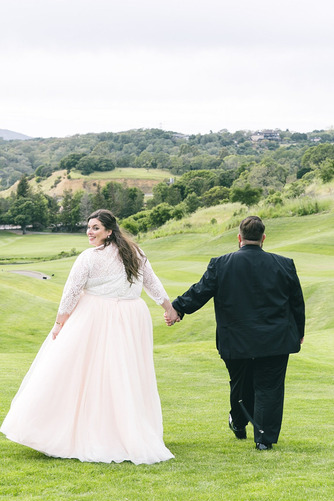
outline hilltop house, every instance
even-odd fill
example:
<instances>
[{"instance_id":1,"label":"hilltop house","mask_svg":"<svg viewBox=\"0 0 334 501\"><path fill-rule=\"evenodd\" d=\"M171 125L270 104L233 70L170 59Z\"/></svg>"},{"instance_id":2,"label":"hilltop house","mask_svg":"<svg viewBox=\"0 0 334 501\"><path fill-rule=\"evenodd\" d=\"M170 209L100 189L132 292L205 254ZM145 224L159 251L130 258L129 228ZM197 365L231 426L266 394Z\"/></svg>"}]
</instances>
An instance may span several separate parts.
<instances>
[{"instance_id":1,"label":"hilltop house","mask_svg":"<svg viewBox=\"0 0 334 501\"><path fill-rule=\"evenodd\" d=\"M279 133L279 132L271 130L264 130L261 132L255 132L257 133L253 135L252 134L251 139L253 142L257 142L262 140L279 141L281 140Z\"/></svg>"}]
</instances>

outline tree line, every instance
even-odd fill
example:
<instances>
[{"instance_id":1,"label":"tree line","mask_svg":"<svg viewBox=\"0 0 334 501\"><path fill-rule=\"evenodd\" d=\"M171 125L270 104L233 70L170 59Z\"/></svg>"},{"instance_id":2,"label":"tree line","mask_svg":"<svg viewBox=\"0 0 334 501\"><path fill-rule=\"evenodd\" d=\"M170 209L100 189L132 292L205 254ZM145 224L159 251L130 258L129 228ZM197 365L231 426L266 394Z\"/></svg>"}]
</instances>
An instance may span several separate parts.
<instances>
[{"instance_id":1,"label":"tree line","mask_svg":"<svg viewBox=\"0 0 334 501\"><path fill-rule=\"evenodd\" d=\"M257 163L267 156L289 168L297 166L306 150L314 145L334 142L334 130L318 130L307 133L301 133L277 130L271 139L263 138L257 141L257 134L251 131L237 131L233 133L226 130L207 134L187 135L159 129L141 129L123 132L77 135L71 137L5 141L0 139L0 190L5 190L25 175L41 180L61 168L69 171L75 169L85 175L95 171L108 171L118 167L125 167L168 170L175 175L181 175L190 170L204 170L227 169L239 162L244 162L251 158Z\"/></svg>"},{"instance_id":2,"label":"tree line","mask_svg":"<svg viewBox=\"0 0 334 501\"><path fill-rule=\"evenodd\" d=\"M95 194L89 194L83 191L72 192L72 190L65 190L60 200L41 191L33 192L29 184L27 176L23 176L18 184L16 192L7 198L0 198L0 225L20 226L25 234L28 227L36 231L41 231L47 228L53 231L66 231L71 232L80 230L86 223L88 215L95 210L102 207L112 210L117 217L124 218L136 213L143 208L144 200L144 193L138 188L125 188L119 183L107 183L102 189L99 184Z\"/></svg>"},{"instance_id":3,"label":"tree line","mask_svg":"<svg viewBox=\"0 0 334 501\"><path fill-rule=\"evenodd\" d=\"M98 184L95 193L64 191L60 200L40 191L32 192L27 175L23 175L18 184L16 192L7 198L0 198L0 224L21 226L24 233L28 227L38 230L50 229L54 231L78 231L84 226L88 215L94 210L102 207L110 210L121 220L123 227L135 234L159 227L170 219L180 219L202 207L207 207L229 202L239 202L247 206L256 205L261 199L265 204L278 205L284 203L284 199L302 196L306 187L317 175L325 183L334 178L334 145L328 143L311 147L305 151L298 164L280 162L272 156L267 156L257 161L252 157L233 158L225 169L214 169L188 170L174 182L161 182L153 188L153 196L144 204L144 193L137 187L128 188L119 183L109 182L103 187ZM60 162L69 172L85 159L85 155L73 153L67 156Z\"/></svg>"}]
</instances>

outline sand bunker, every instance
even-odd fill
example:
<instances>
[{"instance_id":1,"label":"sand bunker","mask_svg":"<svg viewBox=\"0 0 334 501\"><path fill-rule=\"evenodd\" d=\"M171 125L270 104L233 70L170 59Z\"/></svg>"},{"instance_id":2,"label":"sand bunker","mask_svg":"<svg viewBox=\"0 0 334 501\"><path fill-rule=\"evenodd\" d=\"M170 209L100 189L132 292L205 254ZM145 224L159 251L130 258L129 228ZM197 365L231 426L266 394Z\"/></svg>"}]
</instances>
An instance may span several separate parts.
<instances>
[{"instance_id":1,"label":"sand bunker","mask_svg":"<svg viewBox=\"0 0 334 501\"><path fill-rule=\"evenodd\" d=\"M23 271L15 270L11 270L10 273L15 273L30 277L40 279L50 279L51 277L43 273L36 271L29 271L21 270Z\"/></svg>"}]
</instances>

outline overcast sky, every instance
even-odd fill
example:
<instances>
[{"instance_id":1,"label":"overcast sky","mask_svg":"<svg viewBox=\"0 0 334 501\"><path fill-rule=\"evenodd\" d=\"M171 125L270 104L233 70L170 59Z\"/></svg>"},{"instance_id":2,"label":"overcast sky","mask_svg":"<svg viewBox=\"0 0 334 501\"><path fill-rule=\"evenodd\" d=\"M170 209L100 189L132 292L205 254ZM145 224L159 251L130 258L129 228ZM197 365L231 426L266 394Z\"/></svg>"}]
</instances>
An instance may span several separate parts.
<instances>
[{"instance_id":1,"label":"overcast sky","mask_svg":"<svg viewBox=\"0 0 334 501\"><path fill-rule=\"evenodd\" d=\"M0 0L0 127L36 137L65 136L80 133L110 131L115 132L138 128L160 128L186 133L206 133L210 131L277 128L303 132L334 127L334 0L61 0Z\"/></svg>"}]
</instances>

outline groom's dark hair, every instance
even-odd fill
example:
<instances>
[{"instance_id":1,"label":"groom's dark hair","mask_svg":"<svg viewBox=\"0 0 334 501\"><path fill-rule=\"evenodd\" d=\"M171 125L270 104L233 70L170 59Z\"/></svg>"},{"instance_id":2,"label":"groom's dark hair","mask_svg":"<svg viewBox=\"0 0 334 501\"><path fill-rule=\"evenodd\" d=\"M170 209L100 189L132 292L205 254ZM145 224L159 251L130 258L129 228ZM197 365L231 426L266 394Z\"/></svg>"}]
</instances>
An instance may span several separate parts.
<instances>
[{"instance_id":1,"label":"groom's dark hair","mask_svg":"<svg viewBox=\"0 0 334 501\"><path fill-rule=\"evenodd\" d=\"M261 241L263 235L265 230L265 226L262 221L258 216L249 216L243 220L240 224L239 231L242 239L252 241Z\"/></svg>"}]
</instances>

